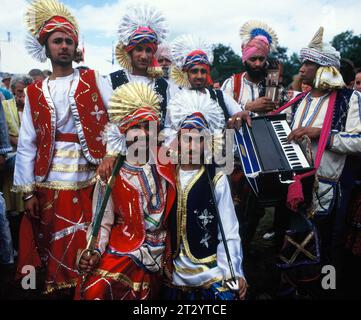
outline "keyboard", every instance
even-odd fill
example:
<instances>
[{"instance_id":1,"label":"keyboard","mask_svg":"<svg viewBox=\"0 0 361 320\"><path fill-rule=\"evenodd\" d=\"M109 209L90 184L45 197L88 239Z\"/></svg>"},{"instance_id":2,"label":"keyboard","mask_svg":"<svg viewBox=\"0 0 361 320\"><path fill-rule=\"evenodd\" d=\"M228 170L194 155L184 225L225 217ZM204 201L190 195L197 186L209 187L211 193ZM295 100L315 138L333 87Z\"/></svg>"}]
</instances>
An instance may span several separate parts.
<instances>
[{"instance_id":1,"label":"keyboard","mask_svg":"<svg viewBox=\"0 0 361 320\"><path fill-rule=\"evenodd\" d=\"M276 121L272 121L271 123L274 129L276 135L284 153L284 154L288 161L290 168L295 170L298 169L305 169L310 167L310 166L301 148L297 143L293 141L289 142L286 140L291 132L289 125L286 120L278 120Z\"/></svg>"},{"instance_id":2,"label":"keyboard","mask_svg":"<svg viewBox=\"0 0 361 320\"><path fill-rule=\"evenodd\" d=\"M292 182L295 175L307 172L313 170L313 166L308 161L303 150L298 143L294 141L288 142L288 137L291 132L291 128L287 122L285 113L280 115L256 117L252 119L252 126L250 127L244 123L240 131L236 131L235 138L242 164L243 170L250 186L256 195L265 206L270 206L275 205L284 199L287 193L288 186ZM310 179L306 180L308 191L312 191L312 185L314 177Z\"/></svg>"}]
</instances>

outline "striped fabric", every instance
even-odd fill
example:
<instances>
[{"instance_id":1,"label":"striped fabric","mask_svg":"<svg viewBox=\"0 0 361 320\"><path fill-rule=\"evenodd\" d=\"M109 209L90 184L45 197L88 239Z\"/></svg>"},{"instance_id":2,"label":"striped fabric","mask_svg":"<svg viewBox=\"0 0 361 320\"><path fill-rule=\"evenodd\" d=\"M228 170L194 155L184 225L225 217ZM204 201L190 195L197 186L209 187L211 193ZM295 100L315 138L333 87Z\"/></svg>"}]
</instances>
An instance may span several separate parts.
<instances>
[{"instance_id":1,"label":"striped fabric","mask_svg":"<svg viewBox=\"0 0 361 320\"><path fill-rule=\"evenodd\" d=\"M205 119L202 113L193 113L193 114L186 117L181 126L181 129L196 129L200 130L207 129L209 128L208 124Z\"/></svg>"},{"instance_id":2,"label":"striped fabric","mask_svg":"<svg viewBox=\"0 0 361 320\"><path fill-rule=\"evenodd\" d=\"M125 50L128 52L132 51L137 45L148 45L152 50L154 54L157 50L157 46L158 42L157 34L151 29L146 27L139 27L132 35L129 40L129 44L127 45Z\"/></svg>"}]
</instances>

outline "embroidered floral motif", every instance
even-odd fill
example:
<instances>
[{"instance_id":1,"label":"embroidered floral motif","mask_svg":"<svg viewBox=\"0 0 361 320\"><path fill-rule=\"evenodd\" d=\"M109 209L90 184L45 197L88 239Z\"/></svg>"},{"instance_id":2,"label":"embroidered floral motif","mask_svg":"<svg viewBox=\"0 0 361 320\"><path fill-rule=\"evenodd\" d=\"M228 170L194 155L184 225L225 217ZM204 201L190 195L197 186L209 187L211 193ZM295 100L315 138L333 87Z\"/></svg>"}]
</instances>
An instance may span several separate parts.
<instances>
[{"instance_id":1,"label":"embroidered floral motif","mask_svg":"<svg viewBox=\"0 0 361 320\"><path fill-rule=\"evenodd\" d=\"M200 214L202 215L198 215L198 219L201 220L201 224L205 227L210 223L211 223L214 218L214 216L206 209ZM195 213L198 214L197 210L196 209Z\"/></svg>"},{"instance_id":2,"label":"embroidered floral motif","mask_svg":"<svg viewBox=\"0 0 361 320\"><path fill-rule=\"evenodd\" d=\"M206 233L200 242L201 245L202 243L205 247L209 248L209 243L207 242L211 239L211 235L208 233Z\"/></svg>"},{"instance_id":3,"label":"embroidered floral motif","mask_svg":"<svg viewBox=\"0 0 361 320\"><path fill-rule=\"evenodd\" d=\"M206 209L202 210L204 211L200 211L196 210L193 212L197 215L200 222L201 227L205 232L200 242L200 244L204 245L205 247L209 248L209 241L211 238L211 234L210 236L209 231L206 226L213 222L214 216L214 215Z\"/></svg>"},{"instance_id":4,"label":"embroidered floral motif","mask_svg":"<svg viewBox=\"0 0 361 320\"><path fill-rule=\"evenodd\" d=\"M101 121L100 120L102 116L103 114L104 116L105 112L104 110L99 110L99 108L96 104L95 106L95 111L91 112L91 115L96 117L97 121Z\"/></svg>"}]
</instances>

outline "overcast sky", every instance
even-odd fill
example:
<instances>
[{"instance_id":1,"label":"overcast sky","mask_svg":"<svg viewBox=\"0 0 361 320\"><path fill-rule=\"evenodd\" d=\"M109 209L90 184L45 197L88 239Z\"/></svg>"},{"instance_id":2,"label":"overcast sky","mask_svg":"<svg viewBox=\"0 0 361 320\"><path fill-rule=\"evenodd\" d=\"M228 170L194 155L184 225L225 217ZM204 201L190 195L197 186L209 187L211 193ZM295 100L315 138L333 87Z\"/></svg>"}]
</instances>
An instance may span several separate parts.
<instances>
[{"instance_id":1,"label":"overcast sky","mask_svg":"<svg viewBox=\"0 0 361 320\"><path fill-rule=\"evenodd\" d=\"M310 41L314 34L320 26L325 26L325 40L330 41L336 34L350 29L357 34L361 34L360 16L361 12L361 1L357 0L311 0L258 0L254 1L234 0L149 0L146 2L157 6L164 14L169 22L170 32L169 41L184 33L193 33L203 37L211 43L221 43L231 46L236 52L240 54L240 45L239 30L242 24L249 20L260 20L270 25L278 35L280 45L289 48L288 53L297 52ZM111 66L112 48L112 43L117 40L116 33L118 22L128 4L137 3L133 0L64 0L65 5L69 6L79 23L81 32L81 38L84 38L86 54L85 64L106 74L118 66ZM50 68L49 63L40 64L30 58L26 53L23 47L25 32L23 17L27 4L27 0L0 0L1 9L0 14L0 47L1 53L0 70L15 73L27 73L32 67ZM11 32L11 42L7 43L7 32Z\"/></svg>"}]
</instances>

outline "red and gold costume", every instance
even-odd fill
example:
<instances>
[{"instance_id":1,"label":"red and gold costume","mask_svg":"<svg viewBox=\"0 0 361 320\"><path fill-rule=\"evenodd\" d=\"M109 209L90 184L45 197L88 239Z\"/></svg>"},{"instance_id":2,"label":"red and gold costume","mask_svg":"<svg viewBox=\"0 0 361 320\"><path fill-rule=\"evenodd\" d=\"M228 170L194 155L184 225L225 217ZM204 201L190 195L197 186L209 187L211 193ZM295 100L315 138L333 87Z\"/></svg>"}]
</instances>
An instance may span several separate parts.
<instances>
[{"instance_id":1,"label":"red and gold costume","mask_svg":"<svg viewBox=\"0 0 361 320\"><path fill-rule=\"evenodd\" d=\"M150 160L144 165L134 164L126 160L117 175L110 199L106 208L98 238L98 248L102 256L99 266L87 278L82 288L83 297L88 300L97 299L114 300L153 299L157 297L161 282L160 274L164 258L167 219L175 198L175 174L173 165L163 165L157 164L153 161L156 151L150 153ZM154 121L159 124L159 100L149 86L138 83L124 85L116 89L110 103L110 110L111 120L120 140L124 142L124 134L134 126L140 123ZM99 181L96 187L93 199L93 212L95 212L104 192L104 188Z\"/></svg>"},{"instance_id":2,"label":"red and gold costume","mask_svg":"<svg viewBox=\"0 0 361 320\"><path fill-rule=\"evenodd\" d=\"M40 219L33 219L27 215L23 218L20 233L20 246L18 266L18 276L21 276L23 265L46 266L45 292L50 293L58 289L75 287L78 276L78 272L74 266L78 249L84 247L86 240L86 231L90 223L92 214L92 205L91 200L95 182L95 169L105 155L104 129L108 121L106 106L109 94L107 84L92 70L80 71L75 68L71 75L53 80L47 79L35 83L28 87L26 97L22 126L20 131L14 178L14 191L34 192L39 201ZM44 46L47 38L52 32L58 31L65 32L72 36L77 44L78 30L74 19L63 5L55 1L40 0L34 2L27 13L33 15L35 23L30 29L39 45Z\"/></svg>"}]
</instances>

